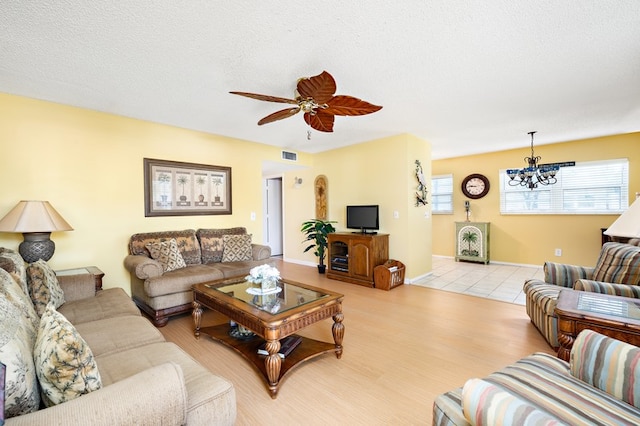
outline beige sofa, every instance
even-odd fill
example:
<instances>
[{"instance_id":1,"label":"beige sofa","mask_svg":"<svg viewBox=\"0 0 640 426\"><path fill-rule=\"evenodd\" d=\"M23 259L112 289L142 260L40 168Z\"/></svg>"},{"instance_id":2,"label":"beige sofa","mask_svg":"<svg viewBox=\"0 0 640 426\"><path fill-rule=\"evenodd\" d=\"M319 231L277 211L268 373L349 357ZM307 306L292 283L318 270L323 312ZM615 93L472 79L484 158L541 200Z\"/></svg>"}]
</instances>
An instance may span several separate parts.
<instances>
[{"instance_id":1,"label":"beige sofa","mask_svg":"<svg viewBox=\"0 0 640 426\"><path fill-rule=\"evenodd\" d=\"M170 316L190 312L193 299L192 286L199 283L228 277L248 274L251 268L268 262L272 252L269 246L252 243L251 236L244 227L223 229L207 229L140 233L132 235L129 242L129 254L125 259L124 264L131 277L131 291L133 299L140 309L150 316L154 324L158 327L165 326ZM174 239L179 253L173 253L166 247L170 254L163 259L158 254L154 260L149 248L151 244L157 247L161 244L172 245Z\"/></svg>"},{"instance_id":2,"label":"beige sofa","mask_svg":"<svg viewBox=\"0 0 640 426\"><path fill-rule=\"evenodd\" d=\"M175 344L165 341L162 334L140 312L121 287L96 291L94 275L86 274L55 277L54 271L38 275L47 265L26 266L16 251L0 249L0 361L7 365L5 396L6 426L56 424L108 425L121 424L152 425L232 425L236 418L236 399L233 385L202 366ZM59 400L44 408L45 401L53 400L50 383L40 377L53 373L64 378L85 378L79 382L98 386L78 389L63 382L64 392L72 388L76 395ZM62 344L61 355L42 351L43 342ZM55 314L61 325L52 335L47 335L48 318ZM48 363L60 359L64 366L75 365L74 374L67 374L66 369L50 368ZM71 353L75 357L76 349L87 356L76 364L62 356ZM48 292L50 297L46 306L34 299ZM47 288L63 289L60 295ZM97 368L97 372L87 373L89 367ZM72 332L63 338L61 330ZM52 308L61 302L56 314ZM37 287L47 281L47 286Z\"/></svg>"}]
</instances>

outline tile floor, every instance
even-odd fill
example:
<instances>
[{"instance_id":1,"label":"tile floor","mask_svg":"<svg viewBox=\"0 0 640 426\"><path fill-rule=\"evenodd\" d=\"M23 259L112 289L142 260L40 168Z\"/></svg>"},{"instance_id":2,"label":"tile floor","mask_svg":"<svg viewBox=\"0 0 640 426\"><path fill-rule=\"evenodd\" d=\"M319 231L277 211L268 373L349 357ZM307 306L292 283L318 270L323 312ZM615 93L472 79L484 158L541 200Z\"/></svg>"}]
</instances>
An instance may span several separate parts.
<instances>
[{"instance_id":1,"label":"tile floor","mask_svg":"<svg viewBox=\"0 0 640 426\"><path fill-rule=\"evenodd\" d=\"M479 263L457 262L452 258L433 256L433 272L428 276L412 284L431 288L482 297L524 305L525 297L522 288L525 280L531 278L543 279L542 267L534 267L491 263L487 265Z\"/></svg>"}]
</instances>

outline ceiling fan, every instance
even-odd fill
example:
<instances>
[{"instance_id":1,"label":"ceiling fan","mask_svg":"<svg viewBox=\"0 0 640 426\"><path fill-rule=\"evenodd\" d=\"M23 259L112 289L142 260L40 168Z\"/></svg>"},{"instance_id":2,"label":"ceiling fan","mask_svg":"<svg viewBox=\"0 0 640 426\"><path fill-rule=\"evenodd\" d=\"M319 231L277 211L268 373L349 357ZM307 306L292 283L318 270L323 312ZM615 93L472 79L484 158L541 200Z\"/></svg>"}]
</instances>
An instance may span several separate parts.
<instances>
[{"instance_id":1,"label":"ceiling fan","mask_svg":"<svg viewBox=\"0 0 640 426\"><path fill-rule=\"evenodd\" d=\"M258 121L258 126L293 116L300 111L304 112L304 120L313 129L324 132L333 132L333 127L335 116L355 116L369 114L381 110L381 106L374 105L355 97L343 95L334 95L337 89L334 78L325 70L321 74L311 77L300 78L297 83L297 87L293 99L243 92L233 91L229 93L260 100L280 103L293 104L297 106L272 113Z\"/></svg>"}]
</instances>

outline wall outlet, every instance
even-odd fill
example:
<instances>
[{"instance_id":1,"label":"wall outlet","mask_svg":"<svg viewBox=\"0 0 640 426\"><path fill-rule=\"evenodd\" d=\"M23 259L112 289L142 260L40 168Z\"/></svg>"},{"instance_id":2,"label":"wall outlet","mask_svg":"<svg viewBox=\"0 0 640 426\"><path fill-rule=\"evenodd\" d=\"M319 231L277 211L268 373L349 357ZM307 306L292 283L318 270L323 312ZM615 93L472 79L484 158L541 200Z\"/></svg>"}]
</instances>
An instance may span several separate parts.
<instances>
[{"instance_id":1,"label":"wall outlet","mask_svg":"<svg viewBox=\"0 0 640 426\"><path fill-rule=\"evenodd\" d=\"M255 212L251 212L250 216L250 220L253 221L257 220L256 219L256 214Z\"/></svg>"},{"instance_id":2,"label":"wall outlet","mask_svg":"<svg viewBox=\"0 0 640 426\"><path fill-rule=\"evenodd\" d=\"M393 214L394 219L399 219L400 215L399 216L399 211L394 211Z\"/></svg>"},{"instance_id":3,"label":"wall outlet","mask_svg":"<svg viewBox=\"0 0 640 426\"><path fill-rule=\"evenodd\" d=\"M560 248L556 248L554 254L558 257L562 256L562 249Z\"/></svg>"}]
</instances>

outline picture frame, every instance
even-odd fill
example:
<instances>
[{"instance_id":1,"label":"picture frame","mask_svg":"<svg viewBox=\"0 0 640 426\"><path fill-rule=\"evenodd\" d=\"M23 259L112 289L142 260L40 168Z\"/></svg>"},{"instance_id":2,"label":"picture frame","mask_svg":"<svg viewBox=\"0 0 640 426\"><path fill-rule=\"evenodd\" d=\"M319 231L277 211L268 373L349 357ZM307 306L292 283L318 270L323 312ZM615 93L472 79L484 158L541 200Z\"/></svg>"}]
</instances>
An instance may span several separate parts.
<instances>
[{"instance_id":1,"label":"picture frame","mask_svg":"<svg viewBox=\"0 0 640 426\"><path fill-rule=\"evenodd\" d=\"M163 216L214 215L223 215L232 214L232 204L231 167L181 162L144 158L144 200L146 217Z\"/></svg>"}]
</instances>

